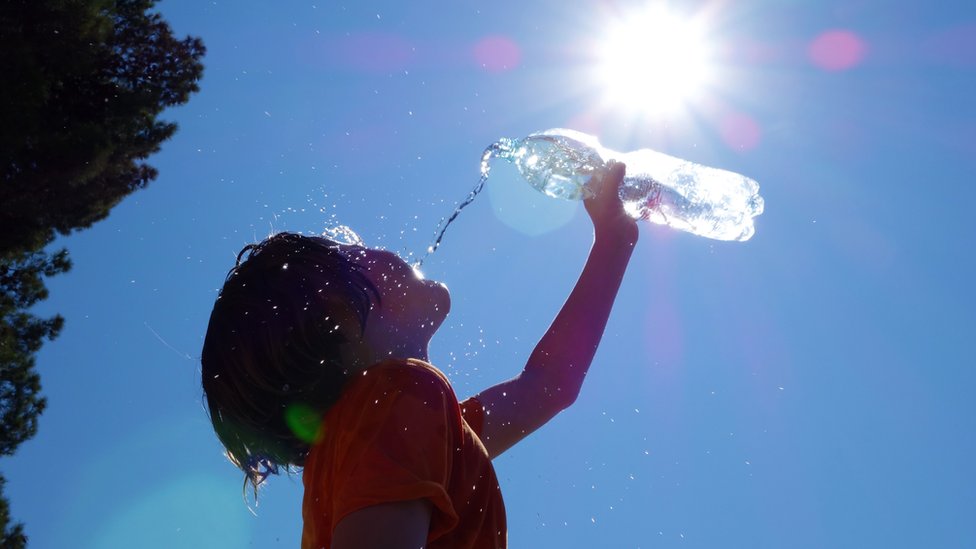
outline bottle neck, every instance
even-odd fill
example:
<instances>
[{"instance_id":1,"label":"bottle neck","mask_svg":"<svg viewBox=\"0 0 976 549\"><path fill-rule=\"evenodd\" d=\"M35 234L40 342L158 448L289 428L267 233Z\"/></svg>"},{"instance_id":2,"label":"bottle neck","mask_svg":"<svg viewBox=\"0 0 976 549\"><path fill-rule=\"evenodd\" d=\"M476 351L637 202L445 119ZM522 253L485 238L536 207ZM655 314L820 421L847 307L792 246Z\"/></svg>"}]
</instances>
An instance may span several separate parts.
<instances>
[{"instance_id":1,"label":"bottle neck","mask_svg":"<svg viewBox=\"0 0 976 549\"><path fill-rule=\"evenodd\" d=\"M483 153L481 161L481 170L482 176L486 177L490 171L490 161L494 158L501 158L510 161L514 160L515 152L519 145L519 141L514 139L506 138L501 138L496 142L489 146Z\"/></svg>"},{"instance_id":2,"label":"bottle neck","mask_svg":"<svg viewBox=\"0 0 976 549\"><path fill-rule=\"evenodd\" d=\"M511 160L520 144L519 140L503 137L489 147L487 151L491 151L492 156Z\"/></svg>"}]
</instances>

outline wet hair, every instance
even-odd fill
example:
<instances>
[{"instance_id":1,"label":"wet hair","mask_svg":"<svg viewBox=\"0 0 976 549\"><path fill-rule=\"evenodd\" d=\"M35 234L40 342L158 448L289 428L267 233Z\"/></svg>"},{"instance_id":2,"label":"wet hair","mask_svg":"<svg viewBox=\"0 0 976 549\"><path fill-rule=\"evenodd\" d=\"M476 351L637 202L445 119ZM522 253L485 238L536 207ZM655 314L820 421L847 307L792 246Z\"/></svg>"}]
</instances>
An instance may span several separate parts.
<instances>
[{"instance_id":1,"label":"wet hair","mask_svg":"<svg viewBox=\"0 0 976 549\"><path fill-rule=\"evenodd\" d=\"M211 421L230 461L245 473L245 483L256 490L269 474L277 474L282 467L302 466L310 447L320 435L319 424L324 413L338 399L348 375L348 365L342 363L340 349L348 341L349 329L340 330L340 324L356 318L361 334L371 307L379 302L379 292L339 243L320 237L310 237L292 233L278 233L257 244L248 245L240 252L214 304L201 355L203 389Z\"/></svg>"}]
</instances>

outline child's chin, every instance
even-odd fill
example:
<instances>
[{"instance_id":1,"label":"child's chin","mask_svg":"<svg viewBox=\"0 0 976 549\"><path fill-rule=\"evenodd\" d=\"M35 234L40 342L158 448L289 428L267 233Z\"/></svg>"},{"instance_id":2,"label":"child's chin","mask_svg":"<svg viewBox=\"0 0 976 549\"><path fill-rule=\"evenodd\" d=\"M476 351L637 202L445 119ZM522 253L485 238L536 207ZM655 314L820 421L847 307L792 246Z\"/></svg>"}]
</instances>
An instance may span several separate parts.
<instances>
[{"instance_id":1,"label":"child's chin","mask_svg":"<svg viewBox=\"0 0 976 549\"><path fill-rule=\"evenodd\" d=\"M451 306L451 297L447 286L440 282L424 280L424 284L431 290L430 302L435 308L436 314L446 317L450 310Z\"/></svg>"}]
</instances>

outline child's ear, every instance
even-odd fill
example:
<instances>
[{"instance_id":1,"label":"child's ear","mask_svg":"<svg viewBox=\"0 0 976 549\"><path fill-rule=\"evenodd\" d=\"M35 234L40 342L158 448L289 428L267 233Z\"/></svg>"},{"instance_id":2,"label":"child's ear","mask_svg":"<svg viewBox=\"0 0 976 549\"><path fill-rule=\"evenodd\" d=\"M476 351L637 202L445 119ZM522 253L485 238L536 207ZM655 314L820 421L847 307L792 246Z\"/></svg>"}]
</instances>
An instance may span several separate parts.
<instances>
[{"instance_id":1,"label":"child's ear","mask_svg":"<svg viewBox=\"0 0 976 549\"><path fill-rule=\"evenodd\" d=\"M348 370L347 374L352 373L369 365L372 354L371 350L364 337L365 325L361 323L359 316L346 304L341 304L340 306L330 307L322 323L323 329L327 334L338 335L342 342L339 346L340 359L344 368ZM370 318L380 313L374 308L367 316L366 323L370 322Z\"/></svg>"}]
</instances>

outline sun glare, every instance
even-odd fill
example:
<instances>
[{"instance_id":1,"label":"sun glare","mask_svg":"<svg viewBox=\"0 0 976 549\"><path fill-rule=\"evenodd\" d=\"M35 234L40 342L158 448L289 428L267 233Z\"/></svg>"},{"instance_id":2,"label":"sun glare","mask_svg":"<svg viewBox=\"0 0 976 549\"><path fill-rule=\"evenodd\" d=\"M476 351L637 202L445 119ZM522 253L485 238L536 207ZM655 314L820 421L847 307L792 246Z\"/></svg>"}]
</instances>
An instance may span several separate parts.
<instances>
[{"instance_id":1,"label":"sun glare","mask_svg":"<svg viewBox=\"0 0 976 549\"><path fill-rule=\"evenodd\" d=\"M700 93L708 77L708 50L703 29L696 21L675 14L663 8L655 8L615 18L599 48L596 76L602 80L607 100L614 108L650 114L664 114L687 105Z\"/></svg>"}]
</instances>

